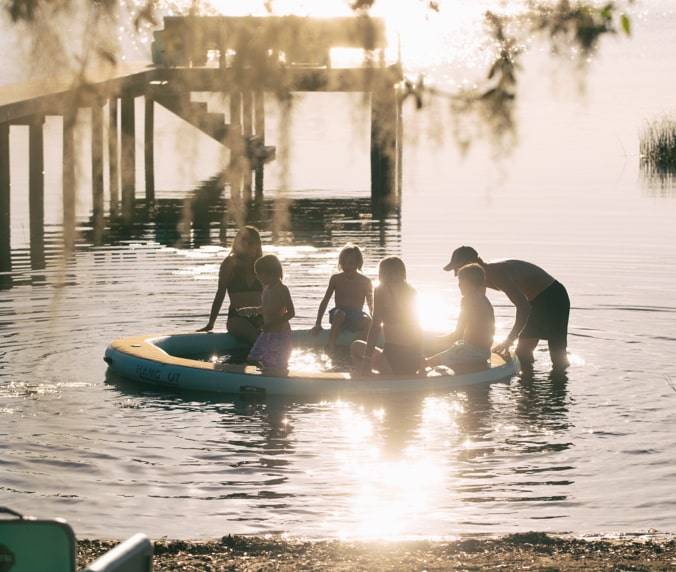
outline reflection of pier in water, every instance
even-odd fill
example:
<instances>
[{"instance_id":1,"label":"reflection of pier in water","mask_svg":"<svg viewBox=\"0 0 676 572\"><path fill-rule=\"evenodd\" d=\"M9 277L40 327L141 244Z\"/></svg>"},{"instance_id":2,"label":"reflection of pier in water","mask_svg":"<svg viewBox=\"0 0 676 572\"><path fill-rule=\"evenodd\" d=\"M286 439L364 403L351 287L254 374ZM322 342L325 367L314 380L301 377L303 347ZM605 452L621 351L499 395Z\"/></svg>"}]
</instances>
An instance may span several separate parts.
<instances>
[{"instance_id":1,"label":"reflection of pier in water","mask_svg":"<svg viewBox=\"0 0 676 572\"><path fill-rule=\"evenodd\" d=\"M240 224L253 224L261 230L265 243L273 238L276 201L272 197L252 201L244 211L240 202L224 197L219 181L220 177L214 177L197 188L188 199L176 198L157 198L153 201L136 199L132 220L128 222L120 217L112 216L101 218L91 213L88 218L79 220L76 231L81 238L75 252L123 247L130 242L156 244L161 247L197 248L208 245L221 245L229 247ZM382 210L368 197L336 198L300 197L287 199L288 229L277 241L319 247L338 247L350 240L358 240L362 247L397 252L400 235L400 212L398 207ZM4 287L26 283L45 282L45 275L39 271L57 267L63 263L63 228L59 225L43 227L43 234L37 238L32 235L29 247L15 248L11 251L13 272L5 274Z\"/></svg>"},{"instance_id":2,"label":"reflection of pier in water","mask_svg":"<svg viewBox=\"0 0 676 572\"><path fill-rule=\"evenodd\" d=\"M246 202L263 197L263 164L274 157L274 147L265 146L265 124L264 93L278 93L282 102L290 92L363 92L371 98L371 196L376 202L392 204L397 197L401 168L401 109L396 86L403 79L400 64L385 64L386 41L383 21L366 17L319 19L286 17L182 17L165 19L165 29L155 32L152 57L156 67L135 66L92 75L85 84L73 85L72 81L55 79L0 88L0 277L9 275L12 269L10 230L10 128L15 125L29 126L29 201L32 268L44 267L44 147L44 122L47 115L62 117L62 149L63 239L66 251L73 250L76 240L76 158L78 141L75 132L79 110L91 111L91 153L93 226L97 231L103 227L106 208L104 197L104 172L108 175L109 213L133 227L136 204L135 98L144 97L144 148L145 198L149 203L155 200L154 110L157 103L224 145L229 151L226 180L221 181L223 189L229 188L230 200ZM364 54L364 65L351 68L331 68L331 48L360 49ZM229 100L229 115L210 112L205 103L191 100L194 92L220 93ZM208 66L208 54L218 52L218 66ZM107 142L104 138L104 119L107 125Z\"/></svg>"}]
</instances>

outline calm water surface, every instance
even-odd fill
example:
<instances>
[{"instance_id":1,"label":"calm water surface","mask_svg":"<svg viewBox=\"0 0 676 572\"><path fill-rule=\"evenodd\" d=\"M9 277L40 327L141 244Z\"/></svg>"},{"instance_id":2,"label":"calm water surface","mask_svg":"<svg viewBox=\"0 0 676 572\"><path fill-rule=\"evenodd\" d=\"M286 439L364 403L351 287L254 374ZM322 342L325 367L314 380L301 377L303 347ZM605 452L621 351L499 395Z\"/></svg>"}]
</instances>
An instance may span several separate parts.
<instances>
[{"instance_id":1,"label":"calm water surface","mask_svg":"<svg viewBox=\"0 0 676 572\"><path fill-rule=\"evenodd\" d=\"M364 247L367 274L375 276L378 260L385 254L403 255L421 299L420 315L427 328L442 330L453 327L459 299L456 282L440 269L457 244L472 243L486 258L519 257L541 264L568 287L573 303L570 344L573 362L567 377L551 377L546 349L539 347L534 374L470 391L329 401L248 400L158 392L111 377L101 359L106 345L116 337L141 333L191 331L205 324L220 264L235 231L227 203L217 202L195 222L189 242L176 248L185 192L212 176L219 149L198 138L176 151L177 122L158 111L158 204L149 215L139 200L136 225L108 224L101 245L92 244L86 168L82 174L79 211L81 238L75 257L64 263L61 253L58 122L47 121L46 269L31 268L26 191L25 130L14 128L12 211L13 271L0 295L0 503L28 513L66 517L80 536L120 537L141 530L155 537L205 538L230 533L286 533L315 537L440 535L534 530L602 532L676 531L676 394L667 377L676 378L676 192L671 181L644 179L638 167L638 133L644 120L674 111L675 62L665 55L676 25L673 9L646 20L651 36L638 34L634 44L611 44L591 69L585 98L574 97L569 78L552 78L535 65L521 110L520 147L498 165L481 145L463 160L451 141L435 137L441 105L418 117L409 109L402 207L388 214L374 212L368 198L368 133L351 98L300 99L294 108L289 230L273 236L274 195L280 178L279 166L269 168L267 200L250 212L248 221L262 228L265 250L281 256L297 310L296 327L310 327L340 247L350 239ZM514 313L503 295L492 293L501 336L508 330ZM268 139L280 145L273 117Z\"/></svg>"}]
</instances>

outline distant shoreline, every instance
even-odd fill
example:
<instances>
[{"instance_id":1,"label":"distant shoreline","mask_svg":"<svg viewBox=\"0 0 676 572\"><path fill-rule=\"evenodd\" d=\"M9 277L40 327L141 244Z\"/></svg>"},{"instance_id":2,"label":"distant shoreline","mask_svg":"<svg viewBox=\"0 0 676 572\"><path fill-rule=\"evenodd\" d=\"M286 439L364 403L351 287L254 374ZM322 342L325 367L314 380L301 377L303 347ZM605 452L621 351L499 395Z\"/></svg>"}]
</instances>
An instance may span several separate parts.
<instances>
[{"instance_id":1,"label":"distant shoreline","mask_svg":"<svg viewBox=\"0 0 676 572\"><path fill-rule=\"evenodd\" d=\"M155 541L154 570L208 571L225 570L330 570L334 571L365 570L512 570L524 569L545 571L605 570L663 571L676 569L676 534L595 540L531 532L492 538L467 538L454 541L360 541L287 539L282 537L244 536L227 536L219 540L199 542L172 540ZM82 540L78 542L78 566L85 566L117 543L112 541Z\"/></svg>"}]
</instances>

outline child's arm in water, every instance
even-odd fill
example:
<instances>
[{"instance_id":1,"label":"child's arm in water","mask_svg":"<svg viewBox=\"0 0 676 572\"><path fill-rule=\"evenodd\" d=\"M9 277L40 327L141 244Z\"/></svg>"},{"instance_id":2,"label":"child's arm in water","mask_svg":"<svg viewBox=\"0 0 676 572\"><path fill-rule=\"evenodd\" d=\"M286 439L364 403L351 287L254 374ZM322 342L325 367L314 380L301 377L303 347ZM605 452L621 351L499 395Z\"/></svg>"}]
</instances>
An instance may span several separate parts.
<instances>
[{"instance_id":1,"label":"child's arm in water","mask_svg":"<svg viewBox=\"0 0 676 572\"><path fill-rule=\"evenodd\" d=\"M335 275L330 278L328 286L325 294L319 306L315 325L311 330L313 334L318 334L321 329L322 329L321 322L327 307L334 293L335 289Z\"/></svg>"},{"instance_id":2,"label":"child's arm in water","mask_svg":"<svg viewBox=\"0 0 676 572\"><path fill-rule=\"evenodd\" d=\"M263 331L273 331L291 319L295 316L295 309L288 288L281 283L276 286L268 289L265 293L262 310L263 321Z\"/></svg>"}]
</instances>

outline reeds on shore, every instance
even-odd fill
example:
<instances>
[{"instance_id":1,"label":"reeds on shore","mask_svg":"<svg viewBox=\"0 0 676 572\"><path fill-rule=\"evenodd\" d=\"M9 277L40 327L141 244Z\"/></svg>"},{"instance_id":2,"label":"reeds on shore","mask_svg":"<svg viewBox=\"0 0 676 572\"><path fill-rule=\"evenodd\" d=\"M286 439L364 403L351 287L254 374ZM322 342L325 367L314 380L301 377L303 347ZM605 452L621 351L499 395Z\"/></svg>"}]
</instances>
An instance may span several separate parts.
<instances>
[{"instance_id":1,"label":"reeds on shore","mask_svg":"<svg viewBox=\"0 0 676 572\"><path fill-rule=\"evenodd\" d=\"M642 166L649 171L655 171L663 173L672 173L676 172L676 121L669 119L660 119L660 120L649 122L641 135L640 142L640 158Z\"/></svg>"}]
</instances>

